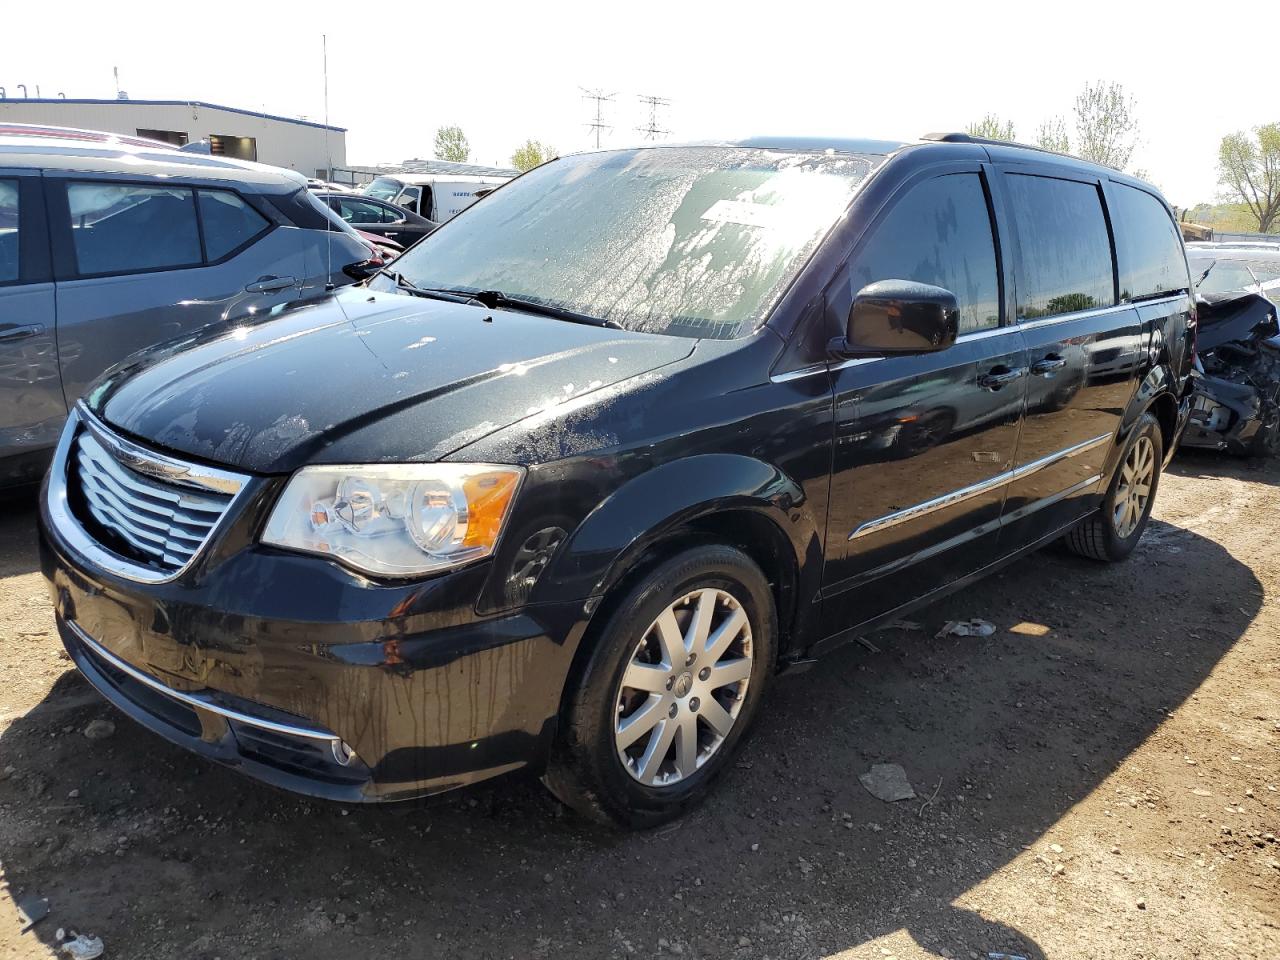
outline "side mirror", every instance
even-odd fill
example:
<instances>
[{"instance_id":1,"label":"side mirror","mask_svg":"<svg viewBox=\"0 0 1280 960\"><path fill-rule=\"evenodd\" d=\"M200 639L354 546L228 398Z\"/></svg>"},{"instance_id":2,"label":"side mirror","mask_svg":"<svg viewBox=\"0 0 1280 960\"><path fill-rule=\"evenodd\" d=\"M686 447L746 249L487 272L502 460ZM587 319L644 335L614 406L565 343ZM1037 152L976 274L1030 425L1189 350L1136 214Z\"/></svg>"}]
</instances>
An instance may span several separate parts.
<instances>
[{"instance_id":1,"label":"side mirror","mask_svg":"<svg viewBox=\"0 0 1280 960\"><path fill-rule=\"evenodd\" d=\"M910 354L934 352L948 348L957 340L959 324L958 302L954 294L943 288L916 282L890 279L870 284L859 291L851 307L845 337L832 343L833 351L840 354Z\"/></svg>"}]
</instances>

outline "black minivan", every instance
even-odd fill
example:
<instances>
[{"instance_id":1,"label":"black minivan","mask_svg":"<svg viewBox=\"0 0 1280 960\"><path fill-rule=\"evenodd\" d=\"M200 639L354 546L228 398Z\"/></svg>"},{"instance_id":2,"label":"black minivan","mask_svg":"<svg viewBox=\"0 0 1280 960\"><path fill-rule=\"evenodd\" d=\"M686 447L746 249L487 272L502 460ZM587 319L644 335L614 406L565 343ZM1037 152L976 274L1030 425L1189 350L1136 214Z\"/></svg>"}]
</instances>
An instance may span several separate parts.
<instances>
[{"instance_id":1,"label":"black minivan","mask_svg":"<svg viewBox=\"0 0 1280 960\"><path fill-rule=\"evenodd\" d=\"M605 151L560 158L519 177L438 229L371 282L136 356L91 388L66 427L42 499L42 555L65 647L84 674L115 706L172 741L277 786L342 801L384 801L443 792L507 773L534 773L575 809L624 826L647 826L674 816L704 794L756 717L774 676L1055 539L1096 560L1123 560L1143 534L1161 473L1185 423L1196 314L1185 254L1171 212L1154 187L1112 170L1029 148L946 133L914 143L781 139Z\"/></svg>"}]
</instances>

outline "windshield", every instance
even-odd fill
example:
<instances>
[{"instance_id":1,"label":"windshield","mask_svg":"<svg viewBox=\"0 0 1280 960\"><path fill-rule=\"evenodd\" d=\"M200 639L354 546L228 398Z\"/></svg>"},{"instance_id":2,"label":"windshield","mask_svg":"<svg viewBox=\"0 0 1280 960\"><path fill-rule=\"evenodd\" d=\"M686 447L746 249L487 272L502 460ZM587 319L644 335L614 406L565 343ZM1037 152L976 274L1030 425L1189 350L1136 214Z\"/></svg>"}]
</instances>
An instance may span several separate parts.
<instances>
[{"instance_id":1,"label":"windshield","mask_svg":"<svg viewBox=\"0 0 1280 960\"><path fill-rule=\"evenodd\" d=\"M838 217L874 164L872 157L802 154L723 147L664 147L588 154L560 159L531 171L475 205L421 241L397 261L395 270L416 287L472 291L493 291L590 316L630 330L727 339L755 329Z\"/></svg>"},{"instance_id":2,"label":"windshield","mask_svg":"<svg viewBox=\"0 0 1280 960\"><path fill-rule=\"evenodd\" d=\"M1192 278L1201 279L1196 290L1203 295L1245 291L1254 285L1255 279L1243 262L1219 259L1192 257L1190 263Z\"/></svg>"},{"instance_id":3,"label":"windshield","mask_svg":"<svg viewBox=\"0 0 1280 960\"><path fill-rule=\"evenodd\" d=\"M363 191L367 196L386 201L391 201L399 192L403 185L400 181L391 178L379 177L366 186Z\"/></svg>"}]
</instances>

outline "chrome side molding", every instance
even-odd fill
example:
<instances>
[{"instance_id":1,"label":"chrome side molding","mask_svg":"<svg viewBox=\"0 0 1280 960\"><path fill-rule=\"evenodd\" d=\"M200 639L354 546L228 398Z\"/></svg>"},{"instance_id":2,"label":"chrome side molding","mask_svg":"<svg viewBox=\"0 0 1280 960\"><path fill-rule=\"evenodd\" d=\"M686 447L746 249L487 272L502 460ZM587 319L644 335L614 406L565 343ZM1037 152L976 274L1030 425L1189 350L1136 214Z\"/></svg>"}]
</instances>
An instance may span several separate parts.
<instances>
[{"instance_id":1,"label":"chrome side molding","mask_svg":"<svg viewBox=\"0 0 1280 960\"><path fill-rule=\"evenodd\" d=\"M866 522L857 527L848 537L850 541L900 524L965 501L1031 475L1041 470L1109 442L1114 438L1111 433L1090 439L976 483L935 498Z\"/></svg>"}]
</instances>

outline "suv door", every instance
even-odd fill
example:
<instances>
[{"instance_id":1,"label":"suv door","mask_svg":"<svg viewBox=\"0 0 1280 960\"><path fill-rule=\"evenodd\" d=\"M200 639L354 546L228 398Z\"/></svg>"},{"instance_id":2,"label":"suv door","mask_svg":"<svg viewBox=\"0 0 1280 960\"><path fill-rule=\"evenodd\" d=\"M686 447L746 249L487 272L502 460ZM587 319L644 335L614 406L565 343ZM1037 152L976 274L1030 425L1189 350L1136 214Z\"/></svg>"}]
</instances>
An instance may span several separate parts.
<instances>
[{"instance_id":1,"label":"suv door","mask_svg":"<svg viewBox=\"0 0 1280 960\"><path fill-rule=\"evenodd\" d=\"M912 601L994 562L1001 513L1024 407L1026 356L1020 332L1005 322L1004 282L985 169L977 164L956 164L908 182L864 234L841 277L827 292L834 323L842 323L858 290L872 282L890 279L919 281L952 290L960 305L960 337L952 347L932 354L855 358L832 366L835 401L833 468L824 578L823 618L828 636Z\"/></svg>"},{"instance_id":2,"label":"suv door","mask_svg":"<svg viewBox=\"0 0 1280 960\"><path fill-rule=\"evenodd\" d=\"M1122 418L1134 394L1145 357L1147 340L1139 313L1118 295L1112 237L1099 178L1051 167L1013 165L1002 167L999 185L1016 253L1013 259L1016 314L1028 351L1029 370L1026 417L1017 451L1016 474L1007 493L1004 546L1011 550L1054 534L1092 510Z\"/></svg>"},{"instance_id":3,"label":"suv door","mask_svg":"<svg viewBox=\"0 0 1280 960\"><path fill-rule=\"evenodd\" d=\"M130 181L117 178L76 175L48 179L57 290L59 359L67 403L74 403L90 382L110 366L140 349L195 332L206 326L266 310L298 297L308 273L306 259L307 231L276 225L234 190L152 181Z\"/></svg>"},{"instance_id":4,"label":"suv door","mask_svg":"<svg viewBox=\"0 0 1280 960\"><path fill-rule=\"evenodd\" d=\"M39 479L67 413L58 370L55 334L55 304L40 171L0 168L0 486Z\"/></svg>"}]
</instances>

